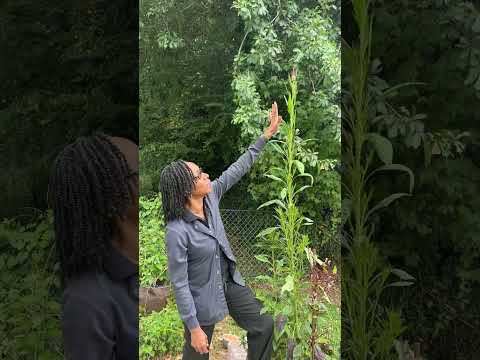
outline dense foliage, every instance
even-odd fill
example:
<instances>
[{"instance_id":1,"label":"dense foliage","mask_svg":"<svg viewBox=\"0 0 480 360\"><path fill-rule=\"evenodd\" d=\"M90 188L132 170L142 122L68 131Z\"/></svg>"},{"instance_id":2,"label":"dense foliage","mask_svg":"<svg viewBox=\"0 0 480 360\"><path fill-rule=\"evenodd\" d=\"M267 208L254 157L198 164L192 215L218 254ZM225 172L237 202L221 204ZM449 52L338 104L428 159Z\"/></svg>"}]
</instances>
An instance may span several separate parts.
<instances>
[{"instance_id":1,"label":"dense foliage","mask_svg":"<svg viewBox=\"0 0 480 360\"><path fill-rule=\"evenodd\" d=\"M163 218L160 213L161 207L160 198L156 197L151 199L140 197L139 230L139 239L140 243L139 252L139 265L140 285L145 287L158 285L166 283L167 279L167 259L164 239L165 235L165 227L163 223Z\"/></svg>"},{"instance_id":2,"label":"dense foliage","mask_svg":"<svg viewBox=\"0 0 480 360\"><path fill-rule=\"evenodd\" d=\"M340 107L339 5L331 1L289 1L282 4L272 1L199 2L179 1L141 1L140 14L140 126L141 137L140 152L142 168L141 181L143 194L148 195L158 191L159 171L167 163L179 157L197 162L214 178L240 155L242 151L260 135L267 124L267 109L274 100L280 105L280 114L285 113L283 102L286 74L295 64L302 76L299 86L301 90L298 115L302 131L298 138L313 139L300 146L301 159L315 178L317 186L303 195L302 207L310 217L319 220L319 238L334 240L340 216L340 198L339 175L333 170L340 156ZM263 174L269 167L279 165L268 146L252 172L228 193L223 201L223 207L253 208L274 196L279 189L275 184L270 184ZM246 190L251 196L244 196Z\"/></svg>"},{"instance_id":3,"label":"dense foliage","mask_svg":"<svg viewBox=\"0 0 480 360\"><path fill-rule=\"evenodd\" d=\"M153 312L148 315L140 314L139 324L140 340L139 355L141 360L150 360L157 359L159 355L172 354L176 354L180 353L183 347L183 325L181 320L175 303L172 296L168 302L166 307L159 312Z\"/></svg>"},{"instance_id":4,"label":"dense foliage","mask_svg":"<svg viewBox=\"0 0 480 360\"><path fill-rule=\"evenodd\" d=\"M236 147L237 130L231 123L231 114L233 110L233 102L230 88L232 61L238 38L238 20L229 3L224 1L217 2L201 1L144 0L140 2L140 159L142 166L141 180L142 192L146 194L158 191L159 171L169 162L179 158L198 162L212 177L219 174L223 169L223 164L232 162L237 154Z\"/></svg>"},{"instance_id":5,"label":"dense foliage","mask_svg":"<svg viewBox=\"0 0 480 360\"><path fill-rule=\"evenodd\" d=\"M418 342L422 352L428 357L470 358L478 345L478 337L472 329L478 329L478 301L473 300L479 290L478 265L480 250L477 233L480 229L480 219L477 212L480 173L478 115L476 109L480 96L479 64L480 16L478 7L469 1L425 1L377 2L370 8L374 18L371 40L371 65L368 70L369 124L372 132L376 132L388 139L395 149L394 161L409 166L415 177L415 189L411 197L395 202L380 215L372 218L377 234L383 234L376 241L382 255L387 257L390 262L412 274L417 280L413 286L400 290L391 290L383 303L400 307L409 330L404 334L411 342ZM375 194L374 200L380 200L392 192L403 191L408 188L408 175L393 177L387 174L374 180ZM352 18L356 1L342 3L342 12L345 16L343 34L349 41L356 38L355 23Z\"/></svg>"},{"instance_id":6,"label":"dense foliage","mask_svg":"<svg viewBox=\"0 0 480 360\"><path fill-rule=\"evenodd\" d=\"M298 85L299 92L297 108L299 131L296 135L298 150L298 160L305 164L305 169L312 174L315 180L315 187L304 192L299 205L306 215L325 225L319 237L328 238L335 234L340 216L340 176L334 170L340 159L340 53L338 4L333 1L288 1L281 3L274 1L249 1L238 0L233 3L243 23L243 40L234 59L234 78L232 84L236 106L233 122L241 128L241 149L250 144L266 124L268 104L277 100L280 108L279 113L286 113L286 104L280 100L284 98L287 74L294 66L299 72ZM280 166L281 159L275 155L272 147L268 147L249 177L248 189L255 200L262 202L276 197L281 190L280 184L273 183L263 175L269 169ZM283 141L287 135L283 130L277 137ZM306 143L301 140L310 139Z\"/></svg>"},{"instance_id":7,"label":"dense foliage","mask_svg":"<svg viewBox=\"0 0 480 360\"><path fill-rule=\"evenodd\" d=\"M407 202L400 202L388 213L387 217L402 219L398 226L392 227L393 221L382 221L381 230L386 235L384 248L389 250L386 254L421 280L419 286L406 291L401 300L406 318L412 326L411 339L420 339L427 357L448 356L452 358L470 358L479 345L478 337L473 330L480 327L478 302L472 299L479 289L478 264L480 257L480 243L478 237L480 225L478 194L480 189L479 116L477 109L480 96L480 10L471 1L406 1L399 10L397 3L385 3L375 8L376 21L374 28L373 55L384 63L379 75L390 83L421 82L425 85L401 90L395 102L403 105L405 114L396 121L404 131L388 132L378 123L379 128L396 143L399 149L398 157L413 169L418 180L414 198ZM382 182L380 186L387 190L393 186L400 186L397 182L390 184ZM422 119L411 118L414 112L423 113ZM419 32L428 33L430 36L418 36ZM455 344L444 346L454 338ZM390 50L395 43L395 51Z\"/></svg>"},{"instance_id":8,"label":"dense foliage","mask_svg":"<svg viewBox=\"0 0 480 360\"><path fill-rule=\"evenodd\" d=\"M137 104L138 94L138 37L138 10L133 2L121 1L113 3L91 2L87 4L69 5L52 1L44 1L32 3L23 1L7 1L1 3L2 21L2 53L9 56L3 56L0 71L0 90L2 97L0 104L0 164L2 171L0 175L1 200L0 218L17 215L26 207L47 209L46 192L50 167L55 156L62 147L80 135L88 134L96 129L138 140Z\"/></svg>"},{"instance_id":9,"label":"dense foliage","mask_svg":"<svg viewBox=\"0 0 480 360\"><path fill-rule=\"evenodd\" d=\"M63 359L62 340L60 329L60 301L61 293L58 274L58 264L54 244L52 218L51 214L38 215L25 224L17 220L5 220L0 223L0 294L2 300L2 311L0 317L0 358L8 360L22 360L26 359L43 360L50 360Z\"/></svg>"},{"instance_id":10,"label":"dense foliage","mask_svg":"<svg viewBox=\"0 0 480 360\"><path fill-rule=\"evenodd\" d=\"M222 207L255 208L265 201L277 199L290 209L282 215L277 212L281 227L291 228L277 239L275 259L260 256L258 260L276 265L283 261L283 270L273 269L277 278L265 276L261 279L278 297L269 302L265 311L290 317L288 324L278 331L276 345L276 357L283 358L288 348L289 357L299 358L312 356L312 351L321 352L316 338L312 343L310 337L320 335L311 331L322 316L313 320L312 313L320 313L320 303L309 304L310 297L303 296L305 291L311 291L306 249L309 238L297 234L298 221L314 222L317 233L313 238L338 245L338 226L340 222L340 177L336 171L340 156L340 70L339 7L336 1L276 1L264 0L226 2L198 1L144 0L140 7L140 129L141 189L144 196L141 219L145 224L141 231L141 257L150 259L140 274L144 285L155 284L163 276L157 267L165 260L157 252L162 235L161 223L147 218L153 216L160 169L169 162L178 158L195 161L214 178L240 155L262 132L267 125L267 110L274 100L279 104L280 113L285 119L288 109L284 101L287 74L294 66L298 71L298 97L293 128L281 130L275 139L289 142L290 152L288 171L274 141L267 146L251 172L222 199ZM271 179L286 176L291 180L298 175L295 185L285 186ZM282 168L286 173L263 175L274 168ZM298 200L295 207L286 200L294 197ZM320 243L311 243L311 247L320 247ZM314 182L314 187L301 187Z\"/></svg>"}]
</instances>

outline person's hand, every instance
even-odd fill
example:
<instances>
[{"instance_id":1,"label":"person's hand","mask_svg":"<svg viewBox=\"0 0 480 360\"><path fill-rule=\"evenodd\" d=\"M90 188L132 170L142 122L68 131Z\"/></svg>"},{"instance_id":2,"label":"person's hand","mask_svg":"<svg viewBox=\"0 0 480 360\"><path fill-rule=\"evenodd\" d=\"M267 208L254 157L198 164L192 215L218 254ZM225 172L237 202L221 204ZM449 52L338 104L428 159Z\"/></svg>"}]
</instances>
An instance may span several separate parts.
<instances>
[{"instance_id":1,"label":"person's hand","mask_svg":"<svg viewBox=\"0 0 480 360\"><path fill-rule=\"evenodd\" d=\"M197 352L201 354L205 354L209 352L209 349L208 338L204 331L202 330L200 326L191 330L191 345Z\"/></svg>"},{"instance_id":2,"label":"person's hand","mask_svg":"<svg viewBox=\"0 0 480 360\"><path fill-rule=\"evenodd\" d=\"M278 115L278 107L276 102L272 103L272 108L269 114L270 123L268 128L264 130L264 137L268 140L274 135L276 134L280 125L283 121L282 117Z\"/></svg>"}]
</instances>

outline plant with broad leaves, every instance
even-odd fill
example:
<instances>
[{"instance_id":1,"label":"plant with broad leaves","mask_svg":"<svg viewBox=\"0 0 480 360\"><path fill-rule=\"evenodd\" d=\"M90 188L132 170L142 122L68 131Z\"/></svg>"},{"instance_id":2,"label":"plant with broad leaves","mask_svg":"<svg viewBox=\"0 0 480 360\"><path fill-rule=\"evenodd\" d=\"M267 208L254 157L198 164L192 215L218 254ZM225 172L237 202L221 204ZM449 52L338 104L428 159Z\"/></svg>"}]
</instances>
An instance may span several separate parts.
<instances>
[{"instance_id":1,"label":"plant with broad leaves","mask_svg":"<svg viewBox=\"0 0 480 360\"><path fill-rule=\"evenodd\" d=\"M40 214L29 221L23 223L17 219L6 219L0 222L0 246L2 250L0 257L0 295L2 299L2 313L0 317L0 332L3 336L0 340L0 358L8 360L45 359L58 360L62 358L62 341L59 318L61 293L59 270L54 241L53 215L49 212Z\"/></svg>"},{"instance_id":2,"label":"plant with broad leaves","mask_svg":"<svg viewBox=\"0 0 480 360\"><path fill-rule=\"evenodd\" d=\"M140 314L139 321L139 355L141 360L151 360L161 358L166 355L170 355L174 356L180 353L183 346L183 325L173 297L169 299L166 307L159 312L153 312L148 315Z\"/></svg>"},{"instance_id":3,"label":"plant with broad leaves","mask_svg":"<svg viewBox=\"0 0 480 360\"><path fill-rule=\"evenodd\" d=\"M167 281L167 258L164 240L165 230L160 211L161 207L161 201L159 195L151 199L140 197L139 228L139 239L140 243L139 252L139 259L140 285L148 287L158 285Z\"/></svg>"}]
</instances>

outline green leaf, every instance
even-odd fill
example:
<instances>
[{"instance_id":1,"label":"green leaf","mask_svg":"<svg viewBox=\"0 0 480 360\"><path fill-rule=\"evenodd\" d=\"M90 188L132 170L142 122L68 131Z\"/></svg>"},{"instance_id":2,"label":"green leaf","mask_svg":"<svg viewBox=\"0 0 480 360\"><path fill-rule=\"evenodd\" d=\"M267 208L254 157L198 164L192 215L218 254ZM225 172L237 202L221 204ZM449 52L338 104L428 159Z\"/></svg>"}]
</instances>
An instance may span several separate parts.
<instances>
[{"instance_id":1,"label":"green leaf","mask_svg":"<svg viewBox=\"0 0 480 360\"><path fill-rule=\"evenodd\" d=\"M255 280L260 281L269 282L273 281L271 276L265 275L259 275L255 277Z\"/></svg>"},{"instance_id":2,"label":"green leaf","mask_svg":"<svg viewBox=\"0 0 480 360\"><path fill-rule=\"evenodd\" d=\"M463 271L459 272L459 276L465 279L477 282L480 282L480 268L478 269L476 269L467 271Z\"/></svg>"},{"instance_id":3,"label":"green leaf","mask_svg":"<svg viewBox=\"0 0 480 360\"><path fill-rule=\"evenodd\" d=\"M405 271L400 269L399 269L396 268L391 270L391 273L397 276L402 280L409 281L414 280L416 279Z\"/></svg>"},{"instance_id":4,"label":"green leaf","mask_svg":"<svg viewBox=\"0 0 480 360\"><path fill-rule=\"evenodd\" d=\"M277 144L274 143L270 145L273 147L274 151L284 156L286 156L286 154L284 150Z\"/></svg>"},{"instance_id":5,"label":"green leaf","mask_svg":"<svg viewBox=\"0 0 480 360\"><path fill-rule=\"evenodd\" d=\"M383 95L385 97L389 97L390 95L397 96L397 95L396 91L402 88L410 86L425 85L427 84L423 82L406 82L391 87L384 92Z\"/></svg>"},{"instance_id":6,"label":"green leaf","mask_svg":"<svg viewBox=\"0 0 480 360\"><path fill-rule=\"evenodd\" d=\"M301 161L297 160L294 160L294 162L297 168L300 173L300 174L304 174L305 170L305 166L304 165Z\"/></svg>"},{"instance_id":7,"label":"green leaf","mask_svg":"<svg viewBox=\"0 0 480 360\"><path fill-rule=\"evenodd\" d=\"M287 188L283 188L281 191L280 196L281 200L284 200L286 198L287 192Z\"/></svg>"},{"instance_id":8,"label":"green leaf","mask_svg":"<svg viewBox=\"0 0 480 360\"><path fill-rule=\"evenodd\" d=\"M314 180L313 176L311 174L307 173L303 173L301 174L297 174L295 177L295 178L300 177L309 177L311 179L311 183L312 184L309 184L313 186Z\"/></svg>"},{"instance_id":9,"label":"green leaf","mask_svg":"<svg viewBox=\"0 0 480 360\"><path fill-rule=\"evenodd\" d=\"M273 199L273 200L268 201L264 203L257 208L257 210L261 208L275 204L281 207L286 210L286 206L285 205L281 200L277 199Z\"/></svg>"},{"instance_id":10,"label":"green leaf","mask_svg":"<svg viewBox=\"0 0 480 360\"><path fill-rule=\"evenodd\" d=\"M351 212L351 208L352 202L350 198L344 198L342 201L341 211L342 213L342 220L341 225L343 226L347 221L350 216Z\"/></svg>"},{"instance_id":11,"label":"green leaf","mask_svg":"<svg viewBox=\"0 0 480 360\"><path fill-rule=\"evenodd\" d=\"M404 287L409 286L413 284L414 284L414 282L408 281L397 281L399 282L394 282L387 285L386 287Z\"/></svg>"},{"instance_id":12,"label":"green leaf","mask_svg":"<svg viewBox=\"0 0 480 360\"><path fill-rule=\"evenodd\" d=\"M374 133L369 133L365 136L367 140L372 143L380 159L386 164L391 164L393 157L393 147L390 141L386 138L378 134Z\"/></svg>"},{"instance_id":13,"label":"green leaf","mask_svg":"<svg viewBox=\"0 0 480 360\"><path fill-rule=\"evenodd\" d=\"M307 185L303 186L299 189L294 192L294 196L306 189L311 187L311 185Z\"/></svg>"},{"instance_id":14,"label":"green leaf","mask_svg":"<svg viewBox=\"0 0 480 360\"><path fill-rule=\"evenodd\" d=\"M294 286L294 280L292 275L288 275L285 280L286 280L284 285L282 286L281 290L281 294L282 294L286 291L290 292L293 290Z\"/></svg>"},{"instance_id":15,"label":"green leaf","mask_svg":"<svg viewBox=\"0 0 480 360\"><path fill-rule=\"evenodd\" d=\"M263 263L271 264L270 263L270 262L266 256L267 255L260 254L262 255L255 255L255 258L259 261Z\"/></svg>"},{"instance_id":16,"label":"green leaf","mask_svg":"<svg viewBox=\"0 0 480 360\"><path fill-rule=\"evenodd\" d=\"M409 192L412 193L414 186L414 175L411 169L404 165L400 164L387 164L389 165L384 165L378 168L373 171L367 176L366 181L367 181L376 173L382 171L403 171L409 174L410 181L409 186Z\"/></svg>"},{"instance_id":17,"label":"green leaf","mask_svg":"<svg viewBox=\"0 0 480 360\"><path fill-rule=\"evenodd\" d=\"M264 237L272 233L278 229L279 227L277 226L275 227L270 227L265 229L258 233L256 237Z\"/></svg>"},{"instance_id":18,"label":"green leaf","mask_svg":"<svg viewBox=\"0 0 480 360\"><path fill-rule=\"evenodd\" d=\"M366 218L368 218L371 214L380 209L387 206L394 201L402 197L407 196L411 196L410 194L406 193L395 193L385 198L376 205L367 213Z\"/></svg>"},{"instance_id":19,"label":"green leaf","mask_svg":"<svg viewBox=\"0 0 480 360\"><path fill-rule=\"evenodd\" d=\"M265 174L265 177L267 177L275 181L281 182L281 183L285 184L285 181L278 177L270 174Z\"/></svg>"}]
</instances>

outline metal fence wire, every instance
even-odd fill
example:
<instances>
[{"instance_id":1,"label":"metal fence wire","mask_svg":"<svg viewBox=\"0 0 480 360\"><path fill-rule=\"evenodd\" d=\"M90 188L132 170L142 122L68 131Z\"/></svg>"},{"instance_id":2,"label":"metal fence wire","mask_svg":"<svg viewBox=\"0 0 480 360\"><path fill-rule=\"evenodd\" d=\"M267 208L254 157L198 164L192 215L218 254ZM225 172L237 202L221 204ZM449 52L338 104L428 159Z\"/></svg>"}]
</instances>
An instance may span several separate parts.
<instances>
[{"instance_id":1,"label":"metal fence wire","mask_svg":"<svg viewBox=\"0 0 480 360\"><path fill-rule=\"evenodd\" d=\"M278 225L278 222L272 214L268 212L255 210L221 209L220 211L225 230L233 251L236 257L239 270L244 277L252 277L267 272L268 270L265 264L257 260L255 256L265 252L258 245L260 240L257 236L259 232L266 228ZM340 251L340 244L331 241L327 243L322 243L322 239L319 238L320 231L318 226L313 225L304 227L305 234L309 236L311 246L315 249L322 260L326 257L336 259Z\"/></svg>"}]
</instances>

